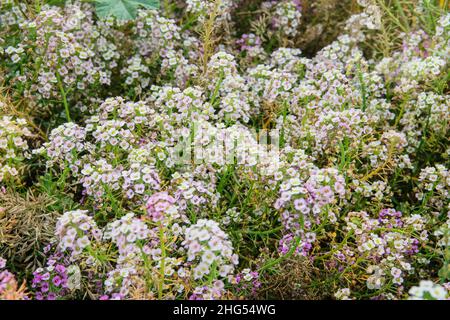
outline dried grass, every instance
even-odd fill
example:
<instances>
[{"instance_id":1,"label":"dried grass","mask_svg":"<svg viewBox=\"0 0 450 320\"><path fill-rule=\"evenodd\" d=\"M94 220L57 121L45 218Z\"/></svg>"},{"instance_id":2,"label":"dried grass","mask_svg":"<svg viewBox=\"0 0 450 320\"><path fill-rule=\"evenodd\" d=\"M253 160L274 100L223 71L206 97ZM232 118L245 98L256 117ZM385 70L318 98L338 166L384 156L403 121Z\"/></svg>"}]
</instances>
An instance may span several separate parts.
<instances>
[{"instance_id":1,"label":"dried grass","mask_svg":"<svg viewBox=\"0 0 450 320\"><path fill-rule=\"evenodd\" d=\"M47 209L56 202L45 194L40 194L36 195L31 191L23 196L11 191L5 193L0 193L0 255L7 259L17 267L24 270L28 269L32 269L42 265L43 257L42 248L53 239L56 220L60 213Z\"/></svg>"},{"instance_id":2,"label":"dried grass","mask_svg":"<svg viewBox=\"0 0 450 320\"><path fill-rule=\"evenodd\" d=\"M313 281L317 281L320 276L310 260L308 258L301 256L295 256L285 260L276 267L278 268L270 273L265 273L262 280L264 283L258 295L259 299L295 300L312 300L329 299L332 293L325 290L323 285L319 287L312 284Z\"/></svg>"}]
</instances>

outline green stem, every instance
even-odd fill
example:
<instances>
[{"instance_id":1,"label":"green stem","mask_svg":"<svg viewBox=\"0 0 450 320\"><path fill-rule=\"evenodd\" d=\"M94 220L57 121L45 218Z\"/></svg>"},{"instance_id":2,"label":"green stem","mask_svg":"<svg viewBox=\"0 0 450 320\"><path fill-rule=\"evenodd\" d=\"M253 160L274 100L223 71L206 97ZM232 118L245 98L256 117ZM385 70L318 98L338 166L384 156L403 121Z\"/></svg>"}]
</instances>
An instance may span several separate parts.
<instances>
[{"instance_id":1,"label":"green stem","mask_svg":"<svg viewBox=\"0 0 450 320\"><path fill-rule=\"evenodd\" d=\"M159 237L161 249L161 256L160 273L160 277L158 285L158 299L161 300L163 295L163 290L165 275L165 257L166 255L164 237L164 232L162 223L160 223L159 228Z\"/></svg>"},{"instance_id":2,"label":"green stem","mask_svg":"<svg viewBox=\"0 0 450 320\"><path fill-rule=\"evenodd\" d=\"M59 88L61 93L63 105L64 105L66 116L68 122L71 122L71 120L69 108L67 100L67 96L62 83L61 78L58 72L57 71L56 75L58 83Z\"/></svg>"},{"instance_id":3,"label":"green stem","mask_svg":"<svg viewBox=\"0 0 450 320\"><path fill-rule=\"evenodd\" d=\"M364 112L366 109L367 105L366 88L363 78L363 74L362 74L360 65L358 63L358 77L360 82L362 99L362 111Z\"/></svg>"},{"instance_id":4,"label":"green stem","mask_svg":"<svg viewBox=\"0 0 450 320\"><path fill-rule=\"evenodd\" d=\"M300 237L297 236L294 240L294 242L289 251L284 255L276 259L269 262L260 268L259 271L261 273L266 270L278 264L292 256L295 251L297 248L300 241Z\"/></svg>"}]
</instances>

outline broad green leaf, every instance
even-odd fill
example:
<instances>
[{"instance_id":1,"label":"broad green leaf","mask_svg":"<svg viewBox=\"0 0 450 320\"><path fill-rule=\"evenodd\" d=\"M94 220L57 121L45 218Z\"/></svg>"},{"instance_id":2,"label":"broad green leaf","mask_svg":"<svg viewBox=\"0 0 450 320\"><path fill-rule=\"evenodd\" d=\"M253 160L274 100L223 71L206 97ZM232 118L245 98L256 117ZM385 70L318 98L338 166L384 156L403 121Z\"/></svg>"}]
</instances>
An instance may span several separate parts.
<instances>
[{"instance_id":1,"label":"broad green leaf","mask_svg":"<svg viewBox=\"0 0 450 320\"><path fill-rule=\"evenodd\" d=\"M138 8L141 7L149 9L155 9L159 8L159 0L95 0L96 4L96 12L99 17L104 17L113 16L119 19L125 20L134 19L136 16Z\"/></svg>"}]
</instances>

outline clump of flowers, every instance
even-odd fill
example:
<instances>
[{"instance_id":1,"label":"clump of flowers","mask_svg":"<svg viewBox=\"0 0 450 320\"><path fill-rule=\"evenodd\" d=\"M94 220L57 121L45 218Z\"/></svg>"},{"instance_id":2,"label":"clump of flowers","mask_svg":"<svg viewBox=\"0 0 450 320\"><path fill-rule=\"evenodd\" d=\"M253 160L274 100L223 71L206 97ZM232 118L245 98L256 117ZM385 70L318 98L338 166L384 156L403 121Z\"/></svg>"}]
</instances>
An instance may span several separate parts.
<instances>
[{"instance_id":1,"label":"clump of flowers","mask_svg":"<svg viewBox=\"0 0 450 320\"><path fill-rule=\"evenodd\" d=\"M0 94L0 196L13 204L0 206L0 249L19 279L24 275L22 287L0 258L0 298L52 300L77 298L108 299L218 299L276 297L328 298L345 299L402 299L410 297L416 299L448 299L448 283L442 284L448 277L450 215L448 162L450 158L448 72L450 17L439 1L418 1L413 5L391 7L378 1L358 0L359 10L355 15L354 1L321 1L320 5L299 0L261 1L202 0L166 1L158 8L136 7L128 20L102 15L90 1L62 1L58 6L38 0L34 6L8 0L0 3L0 71L5 75ZM45 226L33 225L27 217L37 211ZM39 234L55 240L42 251ZM330 22L345 8L345 23ZM18 244L22 233L37 239ZM419 278L431 280L414 287ZM398 20L391 14L403 12Z\"/></svg>"},{"instance_id":2,"label":"clump of flowers","mask_svg":"<svg viewBox=\"0 0 450 320\"><path fill-rule=\"evenodd\" d=\"M334 254L335 259L328 263L328 268L334 268L341 272L363 266L366 270L366 285L369 290L378 290L391 284L396 286L400 295L403 290L403 283L408 277L416 272L414 264L418 263L417 256L420 245L428 240L428 234L425 229L426 219L419 215L403 216L401 212L391 209L383 209L379 213L377 218L371 218L367 212L351 212L344 219L346 223L345 230L349 233L349 237L355 238L354 244L344 243L337 245Z\"/></svg>"},{"instance_id":3,"label":"clump of flowers","mask_svg":"<svg viewBox=\"0 0 450 320\"><path fill-rule=\"evenodd\" d=\"M82 127L74 123L70 122L62 125L52 130L49 137L49 141L43 144L41 148L33 150L34 153L38 153L46 155L48 158L46 165L49 167L56 165L63 169L67 167L77 168L76 165L76 161L78 158L78 154L82 153L88 146L85 142L86 134L86 130Z\"/></svg>"},{"instance_id":4,"label":"clump of flowers","mask_svg":"<svg viewBox=\"0 0 450 320\"><path fill-rule=\"evenodd\" d=\"M335 168L328 168L326 169L313 169L308 173L310 174L306 181L297 176L286 180L280 187L280 195L275 204L275 208L284 210L282 214L283 224L286 230L298 233L311 228L312 224L319 224L321 220L321 214L324 208L337 203L339 199L343 199L345 195L345 180ZM327 210L328 217L324 218L333 220L333 213Z\"/></svg>"},{"instance_id":5,"label":"clump of flowers","mask_svg":"<svg viewBox=\"0 0 450 320\"><path fill-rule=\"evenodd\" d=\"M27 290L25 282L20 286L19 286L15 276L9 271L5 269L6 265L6 260L0 257L0 300L28 300L29 297L26 291Z\"/></svg>"},{"instance_id":6,"label":"clump of flowers","mask_svg":"<svg viewBox=\"0 0 450 320\"><path fill-rule=\"evenodd\" d=\"M334 295L336 299L341 300L350 300L350 296L351 292L349 288L341 288L343 289L339 289Z\"/></svg>"},{"instance_id":7,"label":"clump of flowers","mask_svg":"<svg viewBox=\"0 0 450 320\"><path fill-rule=\"evenodd\" d=\"M223 281L218 280L213 283L213 284L209 286L205 285L206 286L200 286L195 288L192 294L189 298L189 300L217 300L223 298L223 297L225 293L224 285Z\"/></svg>"},{"instance_id":8,"label":"clump of flowers","mask_svg":"<svg viewBox=\"0 0 450 320\"><path fill-rule=\"evenodd\" d=\"M198 280L210 276L219 276L225 278L234 271L234 267L238 262L238 256L233 253L233 247L228 238L227 234L222 231L217 223L211 220L199 219L197 223L185 229L185 239L182 244L187 251L187 260L194 264L193 273L194 280Z\"/></svg>"},{"instance_id":9,"label":"clump of flowers","mask_svg":"<svg viewBox=\"0 0 450 320\"><path fill-rule=\"evenodd\" d=\"M148 200L146 204L147 216L154 222L166 220L174 220L180 217L176 203L176 199L171 196L166 192L161 192L153 194Z\"/></svg>"},{"instance_id":10,"label":"clump of flowers","mask_svg":"<svg viewBox=\"0 0 450 320\"><path fill-rule=\"evenodd\" d=\"M35 298L38 300L55 300L67 294L68 288L68 273L65 266L63 264L55 263L56 264L51 264L44 268L40 268L36 269L33 273L32 288L35 289Z\"/></svg>"},{"instance_id":11,"label":"clump of flowers","mask_svg":"<svg viewBox=\"0 0 450 320\"><path fill-rule=\"evenodd\" d=\"M31 138L33 135L29 128L25 119L21 118L15 118L8 116L3 116L0 120L0 183L11 179L13 180L19 178L19 170L22 170L24 160L29 159L31 156L27 139ZM3 102L0 102L0 107L2 107Z\"/></svg>"},{"instance_id":12,"label":"clump of flowers","mask_svg":"<svg viewBox=\"0 0 450 320\"><path fill-rule=\"evenodd\" d=\"M71 260L75 260L82 254L85 249L89 249L92 243L92 242L101 241L102 233L91 216L88 215L88 210L76 210L66 212L58 219L55 232L59 240L59 249L63 251L69 251Z\"/></svg>"},{"instance_id":13,"label":"clump of flowers","mask_svg":"<svg viewBox=\"0 0 450 320\"><path fill-rule=\"evenodd\" d=\"M449 300L449 295L448 286L447 284L447 288L438 284L433 283L432 281L426 280L421 280L418 286L413 287L409 290L410 300Z\"/></svg>"},{"instance_id":14,"label":"clump of flowers","mask_svg":"<svg viewBox=\"0 0 450 320\"><path fill-rule=\"evenodd\" d=\"M186 172L182 174L176 173L172 176L172 187L174 190L173 194L178 200L179 208L182 210L194 211L200 213L206 208L214 207L218 202L220 196L215 189L215 181L205 181L195 178L192 173Z\"/></svg>"},{"instance_id":15,"label":"clump of flowers","mask_svg":"<svg viewBox=\"0 0 450 320\"><path fill-rule=\"evenodd\" d=\"M0 9L2 9L0 13L0 23L2 26L6 26L10 28L19 24L23 22L26 18L23 13L26 11L26 4L22 3L16 3L12 0L5 0L0 3Z\"/></svg>"},{"instance_id":16,"label":"clump of flowers","mask_svg":"<svg viewBox=\"0 0 450 320\"><path fill-rule=\"evenodd\" d=\"M300 1L296 0L290 0L286 1L271 1L276 4L273 7L273 18L272 22L273 28L279 31L283 36L292 37L296 36L298 32L298 28L300 25L300 21L302 16L301 12L301 8Z\"/></svg>"},{"instance_id":17,"label":"clump of flowers","mask_svg":"<svg viewBox=\"0 0 450 320\"><path fill-rule=\"evenodd\" d=\"M149 238L151 232L143 221L137 218L135 218L133 213L128 213L121 218L108 224L104 233L104 239L111 239L115 243L119 250L120 257L119 258L118 263L124 263L121 261L127 259L132 260L135 255L139 254L139 251L136 251L136 242Z\"/></svg>"},{"instance_id":18,"label":"clump of flowers","mask_svg":"<svg viewBox=\"0 0 450 320\"><path fill-rule=\"evenodd\" d=\"M253 33L243 34L236 42L238 49L243 56L244 54L244 61L251 63L256 59L260 59L265 58L266 54L262 46L262 42L261 38Z\"/></svg>"},{"instance_id":19,"label":"clump of flowers","mask_svg":"<svg viewBox=\"0 0 450 320\"><path fill-rule=\"evenodd\" d=\"M251 271L249 268L244 269L238 274L233 278L232 283L234 285L235 289L238 293L244 293L246 297L251 297L256 295L261 286L261 282L259 280L259 273L255 271Z\"/></svg>"},{"instance_id":20,"label":"clump of flowers","mask_svg":"<svg viewBox=\"0 0 450 320\"><path fill-rule=\"evenodd\" d=\"M433 208L434 212L438 213L442 210L448 209L448 201L450 193L450 176L447 168L443 164L438 164L433 167L427 167L422 169L419 176L419 183L416 194L416 198L423 203Z\"/></svg>"},{"instance_id":21,"label":"clump of flowers","mask_svg":"<svg viewBox=\"0 0 450 320\"><path fill-rule=\"evenodd\" d=\"M71 97L82 99L88 99L92 90L111 83L111 74L118 64L119 53L113 39L114 32L109 31L108 24L94 22L94 17L89 5L81 5L77 3L67 5L62 8L56 7L46 7L32 20L20 24L21 33L20 42L15 46L10 46L6 51L14 65L23 64L28 66L12 76L12 81L18 85L25 79L34 79L27 83L23 93L35 103L39 103L41 99L55 99L62 101L66 99L66 92L73 90L77 91Z\"/></svg>"}]
</instances>

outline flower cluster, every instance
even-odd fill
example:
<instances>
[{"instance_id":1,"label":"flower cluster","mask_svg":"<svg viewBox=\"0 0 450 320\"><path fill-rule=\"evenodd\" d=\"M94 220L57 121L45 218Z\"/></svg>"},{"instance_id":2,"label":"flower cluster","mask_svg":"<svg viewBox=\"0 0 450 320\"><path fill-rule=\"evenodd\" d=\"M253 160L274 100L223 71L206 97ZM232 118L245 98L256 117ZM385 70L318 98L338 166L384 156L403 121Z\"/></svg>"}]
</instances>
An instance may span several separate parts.
<instances>
[{"instance_id":1,"label":"flower cluster","mask_svg":"<svg viewBox=\"0 0 450 320\"><path fill-rule=\"evenodd\" d=\"M166 220L174 220L180 217L176 203L176 199L171 196L166 192L160 192L156 193L149 197L146 204L147 216L154 222Z\"/></svg>"},{"instance_id":2,"label":"flower cluster","mask_svg":"<svg viewBox=\"0 0 450 320\"><path fill-rule=\"evenodd\" d=\"M12 245L26 229L8 214L34 195L45 195L49 203L32 202L49 223L34 230L53 240L48 246L28 246L21 263L9 259L8 264L25 283L22 287L0 258L0 298L70 299L75 298L114 299L212 299L276 297L289 289L288 296L345 299L398 299L413 298L448 299L448 284L435 285L448 274L450 215L448 57L450 53L450 15L434 1L392 8L377 1L357 0L361 9L338 23L329 24L341 10L355 12L353 0L320 5L298 0L265 1L197 0L166 0L157 10L141 6L130 12L134 18L100 17L92 1L70 0L60 4L27 5L8 0L0 4L0 69L5 75L0 95L0 193L9 203L0 209L0 233L8 236L8 246L0 249L13 257L24 245ZM391 12L404 12L398 20ZM413 287L421 279L431 280ZM31 270L30 264L43 267Z\"/></svg>"},{"instance_id":3,"label":"flower cluster","mask_svg":"<svg viewBox=\"0 0 450 320\"><path fill-rule=\"evenodd\" d=\"M220 195L215 190L215 183L211 182L203 181L199 179L195 179L192 173L186 172L182 174L176 173L172 176L171 185L172 183L173 192L178 201L179 207L183 210L188 209L200 213L206 207L213 207L217 204Z\"/></svg>"},{"instance_id":4,"label":"flower cluster","mask_svg":"<svg viewBox=\"0 0 450 320\"><path fill-rule=\"evenodd\" d=\"M59 297L64 296L66 289L67 289L68 275L66 268L63 264L55 263L44 268L40 268L36 269L33 273L33 277L32 286L35 290L35 298L38 300L55 300Z\"/></svg>"},{"instance_id":5,"label":"flower cluster","mask_svg":"<svg viewBox=\"0 0 450 320\"><path fill-rule=\"evenodd\" d=\"M421 170L419 177L419 182L416 194L416 198L432 208L438 213L443 209L448 209L448 201L450 194L450 177L448 169L443 164L437 164L433 167L427 167Z\"/></svg>"},{"instance_id":6,"label":"flower cluster","mask_svg":"<svg viewBox=\"0 0 450 320\"><path fill-rule=\"evenodd\" d=\"M26 288L24 284L19 287L16 277L9 271L5 269L6 265L6 260L0 257L0 300L28 300L29 298L26 292Z\"/></svg>"},{"instance_id":7,"label":"flower cluster","mask_svg":"<svg viewBox=\"0 0 450 320\"><path fill-rule=\"evenodd\" d=\"M243 34L240 39L237 40L236 43L240 52L245 54L245 59L250 62L254 60L252 59L263 57L265 56L265 52L261 45L263 44L261 38L253 33L248 34Z\"/></svg>"},{"instance_id":8,"label":"flower cluster","mask_svg":"<svg viewBox=\"0 0 450 320\"><path fill-rule=\"evenodd\" d=\"M185 239L182 244L187 251L187 260L195 264L193 271L194 279L200 279L212 275L219 275L224 278L231 275L234 270L234 266L238 264L238 256L233 253L233 247L226 234L222 231L217 223L211 220L199 219L197 223L187 228L185 232Z\"/></svg>"},{"instance_id":9,"label":"flower cluster","mask_svg":"<svg viewBox=\"0 0 450 320\"><path fill-rule=\"evenodd\" d=\"M234 284L237 286L237 290L238 292L245 291L243 292L248 292L247 294L251 296L255 296L257 294L258 290L261 286L261 282L259 280L259 276L258 272L254 271L251 271L251 270L247 268L242 270L242 272L235 276L232 282Z\"/></svg>"},{"instance_id":10,"label":"flower cluster","mask_svg":"<svg viewBox=\"0 0 450 320\"><path fill-rule=\"evenodd\" d=\"M289 37L293 37L297 35L301 17L302 18L300 1L296 0L290 0L286 1L273 1L271 2L276 3L273 7L274 12L273 15L273 19L272 23L273 27L284 35Z\"/></svg>"},{"instance_id":11,"label":"flower cluster","mask_svg":"<svg viewBox=\"0 0 450 320\"><path fill-rule=\"evenodd\" d=\"M187 12L197 17L198 22L203 23L205 19L214 14L217 22L218 23L229 20L231 11L235 5L232 0L220 0L216 1L200 0L186 0L186 12Z\"/></svg>"},{"instance_id":12,"label":"flower cluster","mask_svg":"<svg viewBox=\"0 0 450 320\"><path fill-rule=\"evenodd\" d=\"M410 296L409 300L449 300L449 295L448 288L445 287L428 280L423 280L419 282L419 286L412 287L409 291Z\"/></svg>"},{"instance_id":13,"label":"flower cluster","mask_svg":"<svg viewBox=\"0 0 450 320\"><path fill-rule=\"evenodd\" d=\"M50 167L57 164L61 169L68 167L72 167L77 175L78 171L76 160L77 160L79 154L90 147L85 142L86 130L82 127L74 123L70 122L62 125L52 130L49 136L49 142L44 143L41 148L33 150L34 153L44 154L48 157L47 166Z\"/></svg>"},{"instance_id":14,"label":"flower cluster","mask_svg":"<svg viewBox=\"0 0 450 320\"><path fill-rule=\"evenodd\" d=\"M83 252L83 250L91 246L92 241L100 241L102 236L102 232L97 226L92 217L88 215L88 210L76 210L74 211L68 211L58 219L55 232L59 240L59 248L63 251L69 251L72 260L76 260Z\"/></svg>"},{"instance_id":15,"label":"flower cluster","mask_svg":"<svg viewBox=\"0 0 450 320\"><path fill-rule=\"evenodd\" d=\"M345 229L348 233L348 237L355 237L355 243L351 245L344 242L336 245L336 250L334 254L335 259L329 262L327 268L336 268L341 272L364 266L366 274L366 285L369 290L378 290L391 283L397 286L398 290L402 291L404 281L409 275L414 273L414 264L418 261L416 255L419 251L420 244L428 241L428 235L425 229L426 219L419 215L414 215L407 217L403 217L402 213L393 209L383 209L379 213L377 218L371 218L367 212L351 212L344 219L346 223Z\"/></svg>"},{"instance_id":16,"label":"flower cluster","mask_svg":"<svg viewBox=\"0 0 450 320\"><path fill-rule=\"evenodd\" d=\"M18 84L25 79L36 79L24 91L25 95L37 103L41 99L65 99L66 93L69 89L75 90L80 99L87 99L94 88L103 85L110 85L112 72L117 67L119 55L117 45L113 42L114 32L110 31L108 23L95 23L92 11L86 10L90 7L76 4L69 4L63 8L53 7L48 7L43 10L32 20L20 24L21 34L21 42L16 46L11 46L5 52L10 58L12 63L16 65L25 61L30 67L22 69L20 73L14 75L12 81Z\"/></svg>"},{"instance_id":17,"label":"flower cluster","mask_svg":"<svg viewBox=\"0 0 450 320\"><path fill-rule=\"evenodd\" d=\"M205 285L205 286L196 287L193 292L191 296L189 296L189 300L218 300L224 297L225 292L224 288L224 284L223 281L217 280L210 286Z\"/></svg>"},{"instance_id":18,"label":"flower cluster","mask_svg":"<svg viewBox=\"0 0 450 320\"><path fill-rule=\"evenodd\" d=\"M341 288L343 289L339 289L334 295L335 298L339 300L349 300L349 295L350 297L351 292L349 288Z\"/></svg>"},{"instance_id":19,"label":"flower cluster","mask_svg":"<svg viewBox=\"0 0 450 320\"><path fill-rule=\"evenodd\" d=\"M27 140L34 135L30 131L26 120L22 118L15 118L8 116L3 116L0 120L0 182L1 182L10 178L17 178L24 160L31 157ZM0 102L0 107L2 107L2 102Z\"/></svg>"},{"instance_id":20,"label":"flower cluster","mask_svg":"<svg viewBox=\"0 0 450 320\"><path fill-rule=\"evenodd\" d=\"M307 180L303 180L298 176L283 181L280 187L280 196L277 200L274 205L276 209L282 209L282 216L283 225L287 231L292 232L298 235L311 228L313 224L320 224L321 219L337 220L329 207L338 203L338 200L345 198L345 180L335 168L319 169L315 168L310 170ZM327 213L325 217L321 217L323 212Z\"/></svg>"},{"instance_id":21,"label":"flower cluster","mask_svg":"<svg viewBox=\"0 0 450 320\"><path fill-rule=\"evenodd\" d=\"M143 240L149 237L150 232L145 224L139 219L135 218L133 213L128 213L119 220L117 220L109 224L108 225L104 235L104 239L111 239L117 246L121 255L124 255L127 250L132 246L133 246L136 241Z\"/></svg>"},{"instance_id":22,"label":"flower cluster","mask_svg":"<svg viewBox=\"0 0 450 320\"><path fill-rule=\"evenodd\" d=\"M21 23L25 20L24 12L26 11L26 4L22 3L17 3L13 0L5 0L0 3L0 25L12 27ZM1 53L1 48L0 51Z\"/></svg>"}]
</instances>

